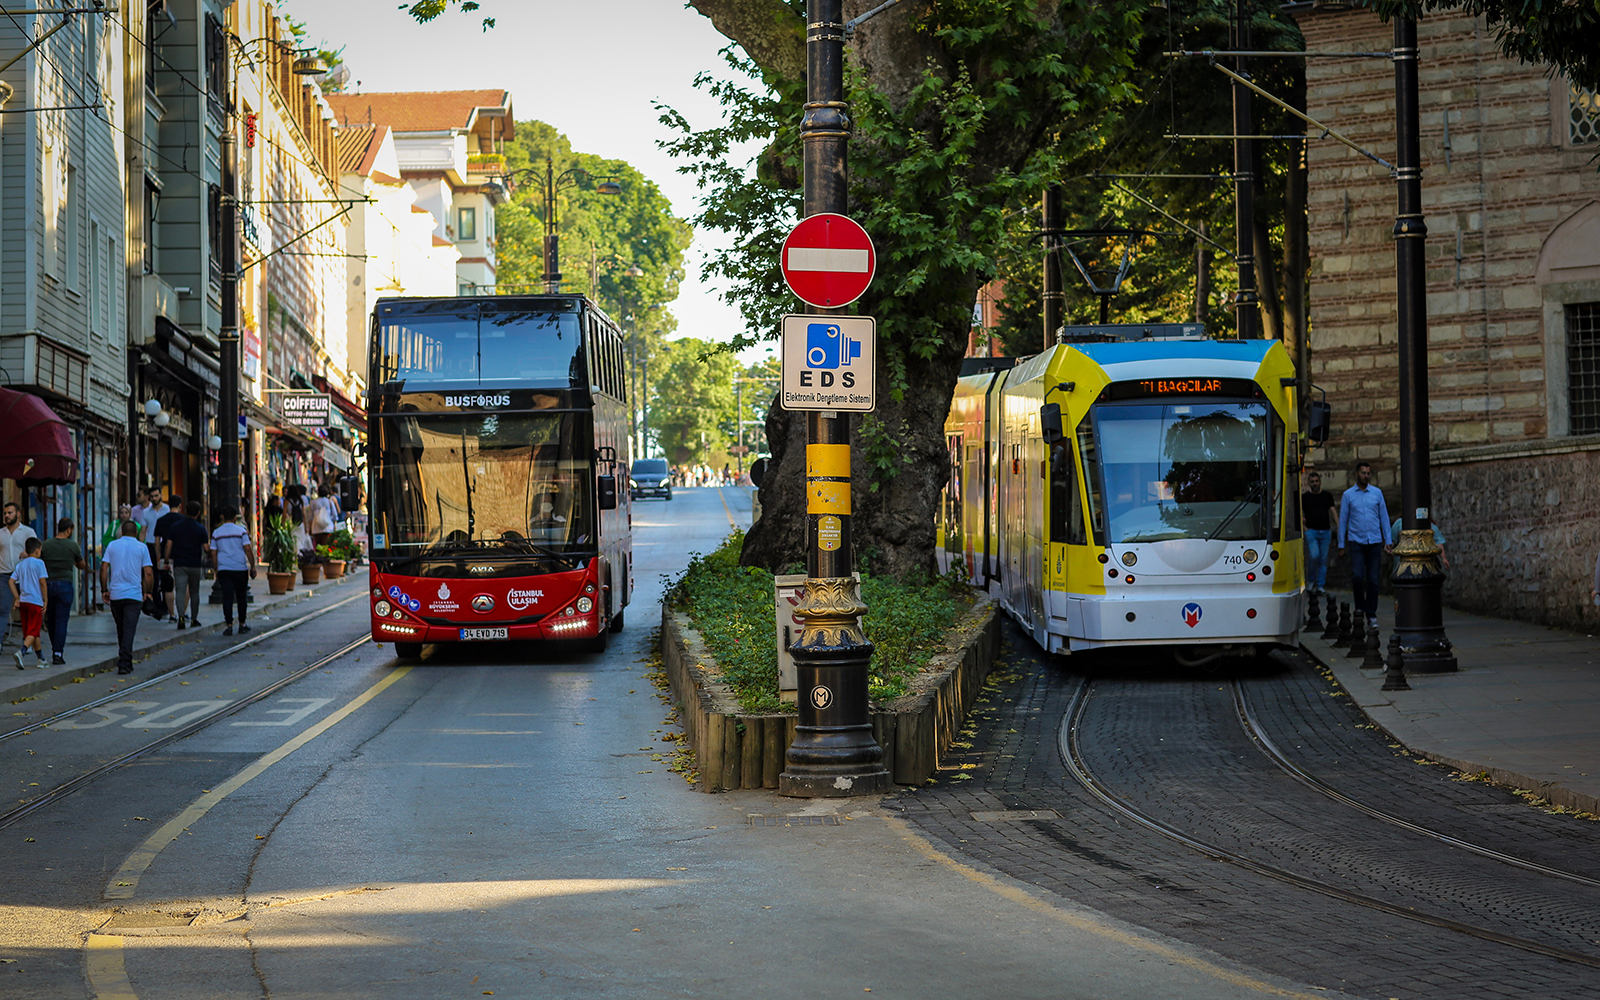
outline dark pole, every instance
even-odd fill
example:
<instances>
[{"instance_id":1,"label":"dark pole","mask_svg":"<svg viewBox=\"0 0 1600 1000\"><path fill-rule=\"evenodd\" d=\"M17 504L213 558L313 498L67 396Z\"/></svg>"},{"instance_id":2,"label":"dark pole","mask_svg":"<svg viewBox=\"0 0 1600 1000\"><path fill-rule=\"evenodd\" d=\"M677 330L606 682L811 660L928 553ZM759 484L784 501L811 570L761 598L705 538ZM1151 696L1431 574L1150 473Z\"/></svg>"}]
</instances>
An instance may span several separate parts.
<instances>
[{"instance_id":1,"label":"dark pole","mask_svg":"<svg viewBox=\"0 0 1600 1000\"><path fill-rule=\"evenodd\" d=\"M562 276L559 270L559 235L556 198L556 183L553 171L553 158L547 157L544 185L545 214L544 257L545 272L543 278L547 294L559 294Z\"/></svg>"},{"instance_id":2,"label":"dark pole","mask_svg":"<svg viewBox=\"0 0 1600 1000\"><path fill-rule=\"evenodd\" d=\"M1045 189L1042 199L1041 212L1044 246L1041 294L1043 325L1043 350L1047 351L1056 343L1056 334L1064 322L1064 289L1060 263L1061 188L1053 185Z\"/></svg>"},{"instance_id":3,"label":"dark pole","mask_svg":"<svg viewBox=\"0 0 1600 1000\"><path fill-rule=\"evenodd\" d=\"M1236 201L1236 258L1238 269L1238 288L1235 298L1236 329L1239 339L1256 339L1258 335L1258 302L1253 253L1253 146L1251 140L1237 137L1252 135L1251 91L1236 80L1233 85L1234 174ZM1248 15L1242 0L1236 0L1233 12L1233 47L1235 51L1247 51L1250 43ZM1235 71L1241 76L1248 76L1245 56L1235 58Z\"/></svg>"},{"instance_id":4,"label":"dark pole","mask_svg":"<svg viewBox=\"0 0 1600 1000\"><path fill-rule=\"evenodd\" d=\"M1396 161L1398 212L1395 224L1399 355L1399 400L1402 533L1395 550L1396 562L1392 578L1397 601L1395 654L1390 656L1384 689L1406 688L1404 671L1431 673L1455 671L1458 665L1442 623L1443 574L1431 525L1431 507L1427 374L1427 332L1425 253L1426 228L1422 211L1417 66L1416 21L1397 17L1394 22L1397 154Z\"/></svg>"},{"instance_id":5,"label":"dark pole","mask_svg":"<svg viewBox=\"0 0 1600 1000\"><path fill-rule=\"evenodd\" d=\"M808 578L799 611L806 623L791 650L796 665L798 692L798 727L779 781L779 794L808 797L840 797L887 791L891 782L872 731L867 680L873 648L859 625L866 608L854 594L849 415L832 411L807 411L806 485ZM804 215L847 212L847 145L851 123L844 97L842 0L807 0L807 99L801 127L803 146ZM826 535L818 532L824 517L830 527Z\"/></svg>"}]
</instances>

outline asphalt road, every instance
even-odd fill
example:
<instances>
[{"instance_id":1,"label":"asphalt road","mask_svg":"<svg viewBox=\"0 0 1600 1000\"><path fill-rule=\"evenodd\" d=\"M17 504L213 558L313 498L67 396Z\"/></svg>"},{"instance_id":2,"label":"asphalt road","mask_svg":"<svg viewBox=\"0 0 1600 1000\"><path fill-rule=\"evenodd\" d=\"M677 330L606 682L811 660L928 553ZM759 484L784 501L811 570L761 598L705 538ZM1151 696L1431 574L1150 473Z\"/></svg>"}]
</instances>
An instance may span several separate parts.
<instances>
[{"instance_id":1,"label":"asphalt road","mask_svg":"<svg viewBox=\"0 0 1600 1000\"><path fill-rule=\"evenodd\" d=\"M749 518L747 493L694 488L635 506L637 591L624 632L605 654L486 646L437 647L408 669L385 646L361 645L264 698L0 828L0 998L361 997L808 997L825 996L1087 998L1326 996L1261 963L1097 912L1102 901L1008 873L944 828L925 835L905 818L932 798L807 801L761 793L701 794L660 762L669 709L645 676L662 579ZM221 661L77 717L0 743L0 764L20 803L83 771L342 649L366 630L360 601ZM104 676L11 708L26 726L111 688Z\"/></svg>"}]
</instances>

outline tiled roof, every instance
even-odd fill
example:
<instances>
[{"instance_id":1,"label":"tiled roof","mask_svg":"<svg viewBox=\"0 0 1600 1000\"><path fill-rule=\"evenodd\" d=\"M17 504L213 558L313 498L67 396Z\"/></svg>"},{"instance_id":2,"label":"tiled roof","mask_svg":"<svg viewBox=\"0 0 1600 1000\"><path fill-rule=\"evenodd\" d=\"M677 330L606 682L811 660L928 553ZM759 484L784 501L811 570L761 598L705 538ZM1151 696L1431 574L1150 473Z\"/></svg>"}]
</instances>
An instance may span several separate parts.
<instances>
[{"instance_id":1,"label":"tiled roof","mask_svg":"<svg viewBox=\"0 0 1600 1000\"><path fill-rule=\"evenodd\" d=\"M510 91L491 89L456 91L343 94L327 94L327 100L342 124L384 124L399 132L436 131L451 129L473 130L480 125L480 110L505 110L505 116L496 128L496 136L514 137L514 126L511 114L511 96Z\"/></svg>"},{"instance_id":2,"label":"tiled roof","mask_svg":"<svg viewBox=\"0 0 1600 1000\"><path fill-rule=\"evenodd\" d=\"M337 148L338 172L342 174L353 172L366 176L371 173L374 161L388 131L388 125L369 126L363 123L344 127L337 132Z\"/></svg>"}]
</instances>

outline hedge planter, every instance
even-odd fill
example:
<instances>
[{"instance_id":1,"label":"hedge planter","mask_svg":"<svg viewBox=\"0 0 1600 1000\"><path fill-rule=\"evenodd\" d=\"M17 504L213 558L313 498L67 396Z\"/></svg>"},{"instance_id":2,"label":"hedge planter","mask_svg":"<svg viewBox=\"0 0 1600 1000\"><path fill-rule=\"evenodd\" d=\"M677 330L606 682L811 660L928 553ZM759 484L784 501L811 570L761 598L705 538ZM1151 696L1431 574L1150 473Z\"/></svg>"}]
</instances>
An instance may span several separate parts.
<instances>
[{"instance_id":1,"label":"hedge planter","mask_svg":"<svg viewBox=\"0 0 1600 1000\"><path fill-rule=\"evenodd\" d=\"M720 671L687 616L663 607L662 653L674 700L681 706L683 720L700 772L699 790L710 792L741 789L776 788L798 720L794 715L743 715L732 692L720 679ZM933 656L909 693L872 711L873 732L885 755L884 762L897 785L919 784L935 773L940 755L949 749L984 684L1000 647L998 607L989 597L982 597L952 628L949 646Z\"/></svg>"}]
</instances>

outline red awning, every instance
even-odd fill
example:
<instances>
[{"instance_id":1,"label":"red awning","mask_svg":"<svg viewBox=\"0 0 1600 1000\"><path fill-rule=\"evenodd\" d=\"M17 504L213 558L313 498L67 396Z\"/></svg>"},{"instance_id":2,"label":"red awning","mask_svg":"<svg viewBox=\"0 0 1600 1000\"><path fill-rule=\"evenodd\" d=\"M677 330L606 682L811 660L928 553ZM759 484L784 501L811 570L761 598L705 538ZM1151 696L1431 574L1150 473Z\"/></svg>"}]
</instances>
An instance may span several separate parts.
<instances>
[{"instance_id":1,"label":"red awning","mask_svg":"<svg viewBox=\"0 0 1600 1000\"><path fill-rule=\"evenodd\" d=\"M79 462L69 427L39 397L0 387L0 477L31 485L63 485L77 482Z\"/></svg>"}]
</instances>

